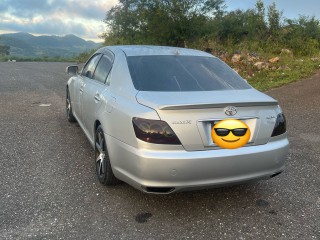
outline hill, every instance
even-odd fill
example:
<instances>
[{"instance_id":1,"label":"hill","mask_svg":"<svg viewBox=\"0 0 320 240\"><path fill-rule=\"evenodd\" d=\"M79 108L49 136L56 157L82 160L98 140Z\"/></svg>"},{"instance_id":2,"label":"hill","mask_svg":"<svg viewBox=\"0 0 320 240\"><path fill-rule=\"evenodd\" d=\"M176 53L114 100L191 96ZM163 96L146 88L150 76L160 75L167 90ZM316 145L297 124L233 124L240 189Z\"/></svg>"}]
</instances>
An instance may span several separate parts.
<instances>
[{"instance_id":1,"label":"hill","mask_svg":"<svg viewBox=\"0 0 320 240\"><path fill-rule=\"evenodd\" d=\"M28 33L20 32L21 33L1 34L0 37L0 45L5 45L10 46L10 55L20 57L72 57L86 51L89 51L95 48L98 48L101 44L90 41L86 41L72 34L67 35L63 36L35 36Z\"/></svg>"}]
</instances>

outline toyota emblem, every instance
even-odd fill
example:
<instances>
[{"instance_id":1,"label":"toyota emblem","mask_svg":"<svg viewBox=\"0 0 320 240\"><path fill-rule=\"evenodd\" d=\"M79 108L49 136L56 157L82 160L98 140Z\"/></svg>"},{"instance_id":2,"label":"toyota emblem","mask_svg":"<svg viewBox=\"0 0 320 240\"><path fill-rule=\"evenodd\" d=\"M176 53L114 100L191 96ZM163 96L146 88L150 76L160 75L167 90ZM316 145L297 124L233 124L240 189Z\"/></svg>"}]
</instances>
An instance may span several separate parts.
<instances>
[{"instance_id":1,"label":"toyota emblem","mask_svg":"<svg viewBox=\"0 0 320 240\"><path fill-rule=\"evenodd\" d=\"M236 107L232 106L229 106L225 108L224 111L227 116L234 116L237 112L237 111Z\"/></svg>"}]
</instances>

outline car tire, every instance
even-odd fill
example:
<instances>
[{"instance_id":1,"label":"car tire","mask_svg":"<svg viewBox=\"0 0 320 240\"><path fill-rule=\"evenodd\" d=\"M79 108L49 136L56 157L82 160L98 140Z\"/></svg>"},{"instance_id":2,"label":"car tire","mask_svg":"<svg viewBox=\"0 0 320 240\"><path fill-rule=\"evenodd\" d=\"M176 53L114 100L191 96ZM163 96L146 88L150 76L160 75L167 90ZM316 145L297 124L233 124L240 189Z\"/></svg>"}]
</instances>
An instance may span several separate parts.
<instances>
[{"instance_id":1,"label":"car tire","mask_svg":"<svg viewBox=\"0 0 320 240\"><path fill-rule=\"evenodd\" d=\"M66 106L67 120L70 122L76 122L76 120L73 114L72 109L70 96L69 89L67 89L66 96Z\"/></svg>"},{"instance_id":2,"label":"car tire","mask_svg":"<svg viewBox=\"0 0 320 240\"><path fill-rule=\"evenodd\" d=\"M99 182L103 184L103 185L110 186L118 184L120 181L114 176L111 165L109 156L105 139L105 136L102 128L100 124L97 128L95 135L95 158L96 172Z\"/></svg>"}]
</instances>

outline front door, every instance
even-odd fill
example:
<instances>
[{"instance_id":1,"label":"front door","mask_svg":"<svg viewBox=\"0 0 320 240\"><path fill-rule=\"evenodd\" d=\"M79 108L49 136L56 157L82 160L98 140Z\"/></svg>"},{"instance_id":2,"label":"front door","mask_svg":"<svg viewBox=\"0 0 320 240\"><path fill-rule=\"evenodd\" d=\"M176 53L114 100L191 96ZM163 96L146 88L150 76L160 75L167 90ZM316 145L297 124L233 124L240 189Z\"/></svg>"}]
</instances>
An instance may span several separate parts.
<instances>
[{"instance_id":1,"label":"front door","mask_svg":"<svg viewBox=\"0 0 320 240\"><path fill-rule=\"evenodd\" d=\"M102 55L103 54L97 54L93 56L92 56L90 60L87 62L82 71L81 76L79 76L79 82L78 80L79 88L79 98L78 111L77 115L79 124L86 130L85 127L85 114L83 104L85 104L84 99L85 93L87 90L87 85L90 81L92 78L97 65Z\"/></svg>"},{"instance_id":2,"label":"front door","mask_svg":"<svg viewBox=\"0 0 320 240\"><path fill-rule=\"evenodd\" d=\"M93 138L95 129L94 128L94 124L97 119L98 112L102 105L106 104L107 100L104 96L103 92L108 91L108 85L106 84L106 80L112 66L112 60L111 55L104 54L99 61L95 70L92 77L85 79L85 86L83 94L82 104L82 108L83 124L89 135L92 140Z\"/></svg>"}]
</instances>

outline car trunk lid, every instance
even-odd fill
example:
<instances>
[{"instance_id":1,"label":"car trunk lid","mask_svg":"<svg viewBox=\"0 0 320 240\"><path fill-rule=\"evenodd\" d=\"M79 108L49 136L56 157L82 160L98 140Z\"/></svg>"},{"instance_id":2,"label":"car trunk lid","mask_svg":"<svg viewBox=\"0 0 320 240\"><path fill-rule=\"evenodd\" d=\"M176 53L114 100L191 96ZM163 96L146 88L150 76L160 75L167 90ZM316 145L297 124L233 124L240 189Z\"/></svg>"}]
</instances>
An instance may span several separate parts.
<instances>
[{"instance_id":1,"label":"car trunk lid","mask_svg":"<svg viewBox=\"0 0 320 240\"><path fill-rule=\"evenodd\" d=\"M167 122L179 138L184 148L188 151L194 151L218 148L211 139L211 130L213 125L218 121L229 118L235 118L244 121L249 127L251 131L251 137L247 146L263 144L267 143L271 136L278 107L277 101L270 97L254 89L249 89L245 90L229 90L219 91L187 92L155 92L139 91L136 97L137 101L141 104L154 109L158 114L160 119ZM229 106L235 106L238 112L232 116L227 116L224 109Z\"/></svg>"}]
</instances>

